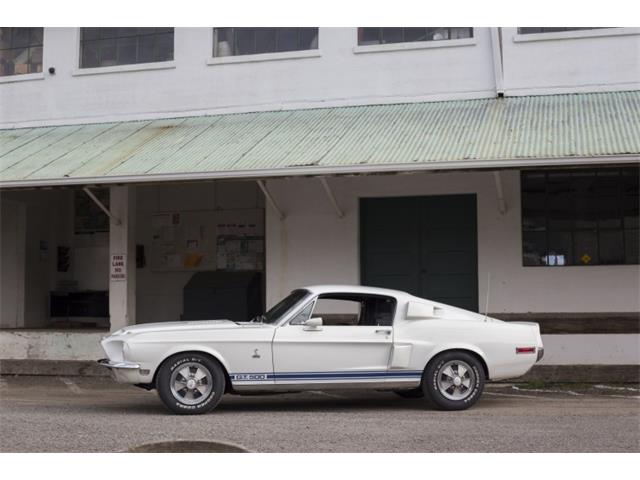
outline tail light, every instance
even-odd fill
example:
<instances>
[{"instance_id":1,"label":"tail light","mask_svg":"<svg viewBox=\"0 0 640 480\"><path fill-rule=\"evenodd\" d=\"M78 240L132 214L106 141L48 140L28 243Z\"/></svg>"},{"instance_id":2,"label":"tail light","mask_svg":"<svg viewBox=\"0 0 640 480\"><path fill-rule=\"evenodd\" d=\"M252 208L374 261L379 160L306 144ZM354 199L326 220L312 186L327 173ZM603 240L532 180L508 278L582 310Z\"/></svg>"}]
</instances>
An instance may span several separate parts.
<instances>
[{"instance_id":1,"label":"tail light","mask_svg":"<svg viewBox=\"0 0 640 480\"><path fill-rule=\"evenodd\" d=\"M516 347L516 354L532 354L536 353L536 347L534 346L530 346L532 347Z\"/></svg>"}]
</instances>

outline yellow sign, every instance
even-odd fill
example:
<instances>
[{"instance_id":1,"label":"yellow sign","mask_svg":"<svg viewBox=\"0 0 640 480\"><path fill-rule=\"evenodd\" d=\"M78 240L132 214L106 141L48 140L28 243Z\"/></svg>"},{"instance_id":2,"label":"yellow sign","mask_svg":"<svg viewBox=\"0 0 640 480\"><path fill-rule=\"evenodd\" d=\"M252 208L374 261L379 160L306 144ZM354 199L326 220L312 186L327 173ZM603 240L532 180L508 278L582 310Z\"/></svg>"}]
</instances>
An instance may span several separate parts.
<instances>
[{"instance_id":1,"label":"yellow sign","mask_svg":"<svg viewBox=\"0 0 640 480\"><path fill-rule=\"evenodd\" d=\"M585 254L581 257L582 262L585 264L589 264L592 259L591 255Z\"/></svg>"}]
</instances>

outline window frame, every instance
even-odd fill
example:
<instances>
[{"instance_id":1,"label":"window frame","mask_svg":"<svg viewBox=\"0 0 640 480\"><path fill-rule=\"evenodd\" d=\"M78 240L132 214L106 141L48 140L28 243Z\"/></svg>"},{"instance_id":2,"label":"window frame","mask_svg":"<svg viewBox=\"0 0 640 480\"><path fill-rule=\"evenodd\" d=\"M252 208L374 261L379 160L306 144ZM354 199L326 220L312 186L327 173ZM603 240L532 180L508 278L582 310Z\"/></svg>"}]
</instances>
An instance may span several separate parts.
<instances>
[{"instance_id":1,"label":"window frame","mask_svg":"<svg viewBox=\"0 0 640 480\"><path fill-rule=\"evenodd\" d=\"M438 40L416 41L360 45L358 40L359 32L359 28L368 28L366 27L355 27L355 44L352 50L354 54L379 53L388 52L407 51L438 48L446 48L472 46L477 45L476 29L473 27L464 27L472 29L472 36L467 38L455 39Z\"/></svg>"},{"instance_id":2,"label":"window frame","mask_svg":"<svg viewBox=\"0 0 640 480\"><path fill-rule=\"evenodd\" d=\"M234 28L232 27L213 27L209 29L209 38L210 54L205 63L210 66L225 64L247 63L269 61L321 57L322 53L320 49L321 35L322 28L318 27L312 27L317 29L317 40L318 46L314 49L294 50L275 52L269 52L239 55L218 56L214 56L215 46L215 30L218 28ZM287 28L285 27L273 27L276 28ZM306 27L297 27L301 29Z\"/></svg>"},{"instance_id":3,"label":"window frame","mask_svg":"<svg viewBox=\"0 0 640 480\"><path fill-rule=\"evenodd\" d=\"M23 48L27 50L27 57L31 57L31 50L39 48L41 49L41 56L40 71L32 72L28 71L25 73L15 73L15 68L13 73L5 75L0 75L0 82L6 83L23 80L30 80L44 78L44 45L45 27L1 27L3 28L7 28L13 31L18 28L24 28L29 29L29 38L26 45L22 47L14 47L13 45L8 48L1 48L0 51L9 51ZM37 29L41 29L41 43L32 43L33 30ZM30 61L26 63L28 70L32 64Z\"/></svg>"},{"instance_id":4,"label":"window frame","mask_svg":"<svg viewBox=\"0 0 640 480\"><path fill-rule=\"evenodd\" d=\"M636 35L640 34L640 27L616 27L596 28L584 30L572 30L560 32L528 33L519 33L519 27L516 27L512 40L515 43L535 42L540 41L567 40L588 38L601 37L608 37L632 35Z\"/></svg>"},{"instance_id":5,"label":"window frame","mask_svg":"<svg viewBox=\"0 0 640 480\"><path fill-rule=\"evenodd\" d=\"M83 47L82 32L83 28L93 28L91 27L78 27L76 30L76 56L75 67L71 74L74 76L89 75L96 74L132 71L170 69L176 67L175 60L175 36L176 32L174 27L166 27L173 29L173 52L172 59L168 60L164 60L147 62L140 62L102 66L82 67ZM149 35L158 35L163 34L155 32ZM123 38L127 38L114 36L113 39ZM141 36L139 35L132 35L133 38Z\"/></svg>"},{"instance_id":6,"label":"window frame","mask_svg":"<svg viewBox=\"0 0 640 480\"><path fill-rule=\"evenodd\" d=\"M369 293L351 292L341 291L343 292L325 292L320 294L316 294L310 301L304 303L304 305L293 314L290 318L283 322L281 326L297 326L304 325L304 323L291 323L294 319L311 305L311 313L309 318L315 318L314 313L317 301L322 298L330 300L338 300L353 301L355 300L345 298L344 300L337 297L341 296L358 297L365 299L370 299L368 298L390 300L393 302L393 306L391 314L391 325L383 325L386 327L393 327L395 323L398 304L398 299L392 296ZM369 325L360 325L359 323L355 325L323 325L327 327L352 327L371 326ZM359 316L358 321L362 320ZM362 314L362 310L360 310L360 315Z\"/></svg>"},{"instance_id":7,"label":"window frame","mask_svg":"<svg viewBox=\"0 0 640 480\"><path fill-rule=\"evenodd\" d=\"M520 184L520 249L521 267L525 268L540 267L544 268L573 267L607 267L640 265L640 259L635 263L626 261L627 248L626 241L626 232L640 231L640 226L632 227L625 227L625 196L623 191L625 170L635 170L640 174L640 168L630 165L622 165L613 167L593 168L578 168L569 170L559 169L535 169L521 170L519 178ZM595 227L577 227L575 224L564 228L549 228L549 183L548 175L562 172L578 174L590 174L597 180L599 172L617 172L616 192L617 202L616 208L621 226L608 228L600 226L601 217L594 217ZM561 265L542 264L525 264L525 233L541 233L545 235L546 255L549 256L549 239L551 235L569 234L571 239L571 248L570 263ZM545 195L544 200L544 230L531 229L525 230L525 192L524 177L528 174L544 174ZM601 231L608 232L620 232L622 236L622 251L623 261L614 263L600 263L601 242L600 235ZM574 252L576 232L595 232L595 250L598 256L597 263L574 263L576 253ZM575 222L577 217L572 217L570 221ZM571 201L574 202L576 197L572 196Z\"/></svg>"}]
</instances>

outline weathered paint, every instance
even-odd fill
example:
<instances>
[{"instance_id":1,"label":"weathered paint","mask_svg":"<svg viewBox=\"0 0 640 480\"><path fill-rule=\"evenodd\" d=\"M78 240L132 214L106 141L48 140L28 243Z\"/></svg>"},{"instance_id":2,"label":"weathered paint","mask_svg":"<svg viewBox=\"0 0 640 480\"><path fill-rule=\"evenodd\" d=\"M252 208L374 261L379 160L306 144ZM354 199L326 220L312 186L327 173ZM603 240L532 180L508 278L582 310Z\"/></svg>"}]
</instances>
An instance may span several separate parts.
<instances>
[{"instance_id":1,"label":"weathered paint","mask_svg":"<svg viewBox=\"0 0 640 480\"><path fill-rule=\"evenodd\" d=\"M292 167L314 167L417 165L439 162L458 168L466 162L488 160L507 166L515 159L553 159L640 154L640 91L401 104L223 115L113 124L49 127L12 131L0 131L0 180L5 187L19 181L94 177L139 177L204 172L234 172L239 178L254 170L268 170L284 176Z\"/></svg>"}]
</instances>

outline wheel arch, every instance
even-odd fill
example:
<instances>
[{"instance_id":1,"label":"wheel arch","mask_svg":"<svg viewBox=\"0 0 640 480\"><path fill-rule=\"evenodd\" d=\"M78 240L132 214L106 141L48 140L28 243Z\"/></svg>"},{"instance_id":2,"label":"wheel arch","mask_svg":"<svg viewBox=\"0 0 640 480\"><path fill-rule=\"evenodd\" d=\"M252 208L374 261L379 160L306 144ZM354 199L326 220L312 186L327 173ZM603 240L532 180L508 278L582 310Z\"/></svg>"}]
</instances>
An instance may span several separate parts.
<instances>
[{"instance_id":1,"label":"wheel arch","mask_svg":"<svg viewBox=\"0 0 640 480\"><path fill-rule=\"evenodd\" d=\"M225 393L233 390L233 387L230 378L228 367L221 359L221 355L217 352L212 352L207 349L195 347L196 348L187 348L167 353L159 363L154 372L153 379L151 384L157 388L156 382L158 374L163 365L175 356L187 354L198 354L203 355L218 363L222 369L225 379Z\"/></svg>"},{"instance_id":2,"label":"wheel arch","mask_svg":"<svg viewBox=\"0 0 640 480\"><path fill-rule=\"evenodd\" d=\"M433 352L429 359L426 363L424 367L423 371L441 354L455 351L459 351L464 352L473 356L479 361L483 368L486 380L490 380L490 373L486 359L483 353L478 349L472 346L466 345L461 346L447 346L437 350L438 351Z\"/></svg>"}]
</instances>

